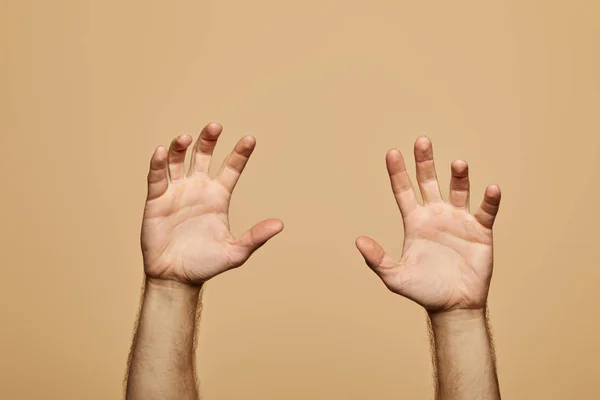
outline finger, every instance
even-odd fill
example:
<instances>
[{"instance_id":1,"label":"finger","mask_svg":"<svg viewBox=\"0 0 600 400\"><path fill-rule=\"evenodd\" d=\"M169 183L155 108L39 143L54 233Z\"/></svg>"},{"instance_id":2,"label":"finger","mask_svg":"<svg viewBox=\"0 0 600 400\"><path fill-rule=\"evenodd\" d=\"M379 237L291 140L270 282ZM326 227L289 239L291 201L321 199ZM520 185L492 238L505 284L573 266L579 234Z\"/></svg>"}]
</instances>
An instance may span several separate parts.
<instances>
[{"instance_id":1,"label":"finger","mask_svg":"<svg viewBox=\"0 0 600 400\"><path fill-rule=\"evenodd\" d=\"M450 194L449 196L451 204L458 208L468 209L469 207L470 185L468 171L468 165L466 161L460 160L455 160L451 165L451 173Z\"/></svg>"},{"instance_id":2,"label":"finger","mask_svg":"<svg viewBox=\"0 0 600 400\"><path fill-rule=\"evenodd\" d=\"M255 147L256 141L253 136L245 136L239 140L234 149L225 160L217 177L217 179L231 194L247 162Z\"/></svg>"},{"instance_id":3,"label":"finger","mask_svg":"<svg viewBox=\"0 0 600 400\"><path fill-rule=\"evenodd\" d=\"M201 132L194 146L194 152L190 166L189 173L199 172L208 173L210 168L210 164L213 152L219 137L222 132L222 127L220 124L212 122L205 126Z\"/></svg>"},{"instance_id":4,"label":"finger","mask_svg":"<svg viewBox=\"0 0 600 400\"><path fill-rule=\"evenodd\" d=\"M356 239L355 245L364 258L367 265L377 274L381 277L385 273L395 269L397 265L394 261L384 250L380 245L371 238L362 236Z\"/></svg>"},{"instance_id":5,"label":"finger","mask_svg":"<svg viewBox=\"0 0 600 400\"><path fill-rule=\"evenodd\" d=\"M187 135L181 135L173 140L170 146L168 154L169 176L171 181L175 181L184 178L184 169L185 157L186 151L189 146L193 140L191 136Z\"/></svg>"},{"instance_id":6,"label":"finger","mask_svg":"<svg viewBox=\"0 0 600 400\"><path fill-rule=\"evenodd\" d=\"M396 149L391 149L386 155L386 164L389 175L392 188L396 201L400 209L402 215L406 216L418 206L419 204L410 179L407 172L402 154Z\"/></svg>"},{"instance_id":7,"label":"finger","mask_svg":"<svg viewBox=\"0 0 600 400\"><path fill-rule=\"evenodd\" d=\"M147 199L150 200L160 197L168 189L167 166L167 149L163 146L158 146L155 150L151 159L149 172L147 177L148 185L148 190Z\"/></svg>"},{"instance_id":8,"label":"finger","mask_svg":"<svg viewBox=\"0 0 600 400\"><path fill-rule=\"evenodd\" d=\"M474 215L481 225L489 229L492 229L496 216L498 212L501 198L501 192L499 186L495 185L491 185L486 188L483 200L480 207Z\"/></svg>"},{"instance_id":9,"label":"finger","mask_svg":"<svg viewBox=\"0 0 600 400\"><path fill-rule=\"evenodd\" d=\"M436 174L433 156L433 151L432 144L429 138L425 137L421 137L414 143L414 152L416 164L416 171L417 179L424 203L438 202L443 200L442 199Z\"/></svg>"},{"instance_id":10,"label":"finger","mask_svg":"<svg viewBox=\"0 0 600 400\"><path fill-rule=\"evenodd\" d=\"M278 219L267 219L255 225L238 239L235 244L239 246L242 250L242 257L247 258L255 251L262 246L273 237L282 231L284 226L282 221Z\"/></svg>"}]
</instances>

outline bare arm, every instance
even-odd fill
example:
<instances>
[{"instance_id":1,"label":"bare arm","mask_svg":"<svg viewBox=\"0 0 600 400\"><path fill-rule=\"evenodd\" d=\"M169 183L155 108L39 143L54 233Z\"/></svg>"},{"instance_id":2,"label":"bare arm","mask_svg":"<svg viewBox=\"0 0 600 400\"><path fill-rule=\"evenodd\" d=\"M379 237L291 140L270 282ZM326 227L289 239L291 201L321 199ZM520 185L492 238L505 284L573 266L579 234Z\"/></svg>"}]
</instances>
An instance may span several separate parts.
<instances>
[{"instance_id":1,"label":"bare arm","mask_svg":"<svg viewBox=\"0 0 600 400\"><path fill-rule=\"evenodd\" d=\"M451 165L452 174L448 201L444 201L441 194L434 164L432 143L427 137L421 137L415 142L414 149L418 185L424 204L418 202L401 153L395 149L388 152L386 162L393 191L403 219L404 227L403 253L400 261L395 261L382 247L369 237L359 237L355 243L367 263L391 291L407 298L422 306L428 312L434 355L433 359L436 372L436 395L438 400L478 399L485 400L500 399L492 343L486 319L487 299L493 266L493 241L492 228L500 205L500 188L495 185L487 186L482 204L475 213L470 212L468 167L466 161L456 160Z\"/></svg>"},{"instance_id":2,"label":"bare arm","mask_svg":"<svg viewBox=\"0 0 600 400\"><path fill-rule=\"evenodd\" d=\"M198 393L195 372L195 339L197 310L200 288L186 285L177 282L148 279L145 285L140 315L134 341L132 346L129 367L129 378L127 384L127 399L163 399L198 400Z\"/></svg>"},{"instance_id":3,"label":"bare arm","mask_svg":"<svg viewBox=\"0 0 600 400\"><path fill-rule=\"evenodd\" d=\"M212 122L203 129L193 149L189 171L185 171L185 155L193 140L189 135L182 135L173 140L169 149L159 146L153 154L148 175L148 190L141 232L141 243L146 281L145 289L127 374L126 400L178 399L197 400L198 392L194 368L194 346L200 289L210 279L226 271L239 267L259 248L283 229L283 223L276 219L268 219L257 224L238 239L230 233L228 212L232 192L255 146L255 137L247 136L240 139L214 178L208 176L212 153L223 127Z\"/></svg>"},{"instance_id":4,"label":"bare arm","mask_svg":"<svg viewBox=\"0 0 600 400\"><path fill-rule=\"evenodd\" d=\"M500 395L496 371L494 350L485 310L458 310L429 314L434 366L436 373L436 399L476 399L487 400L500 399Z\"/></svg>"}]
</instances>

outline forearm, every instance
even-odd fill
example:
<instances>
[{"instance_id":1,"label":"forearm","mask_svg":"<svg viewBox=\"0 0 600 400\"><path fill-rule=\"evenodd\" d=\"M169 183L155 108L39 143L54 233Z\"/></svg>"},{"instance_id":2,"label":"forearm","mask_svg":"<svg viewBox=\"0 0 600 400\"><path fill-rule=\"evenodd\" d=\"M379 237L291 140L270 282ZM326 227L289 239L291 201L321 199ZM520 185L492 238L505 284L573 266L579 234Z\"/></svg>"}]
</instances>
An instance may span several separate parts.
<instances>
[{"instance_id":1,"label":"forearm","mask_svg":"<svg viewBox=\"0 0 600 400\"><path fill-rule=\"evenodd\" d=\"M482 400L499 400L500 396L495 364L495 358L493 344L488 327L485 310L456 310L429 314L434 352L433 360L436 373L436 399L441 400L475 399Z\"/></svg>"},{"instance_id":2,"label":"forearm","mask_svg":"<svg viewBox=\"0 0 600 400\"><path fill-rule=\"evenodd\" d=\"M197 310L200 288L181 284L175 282L147 279L145 287L140 315L131 352L126 391L126 400L142 399L146 400L157 399L198 400L198 392L195 371L194 351Z\"/></svg>"}]
</instances>

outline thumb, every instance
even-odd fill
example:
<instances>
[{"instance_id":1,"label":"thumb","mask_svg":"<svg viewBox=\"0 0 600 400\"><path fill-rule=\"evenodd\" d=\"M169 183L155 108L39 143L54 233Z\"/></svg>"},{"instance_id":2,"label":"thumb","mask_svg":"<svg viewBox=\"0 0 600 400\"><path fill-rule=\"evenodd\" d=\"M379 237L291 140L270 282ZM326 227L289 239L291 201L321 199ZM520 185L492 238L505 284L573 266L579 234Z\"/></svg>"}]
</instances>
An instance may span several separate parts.
<instances>
[{"instance_id":1,"label":"thumb","mask_svg":"<svg viewBox=\"0 0 600 400\"><path fill-rule=\"evenodd\" d=\"M268 219L258 223L245 233L238 239L236 244L245 250L248 257L255 251L276 235L282 231L284 226L282 221L278 219Z\"/></svg>"},{"instance_id":2,"label":"thumb","mask_svg":"<svg viewBox=\"0 0 600 400\"><path fill-rule=\"evenodd\" d=\"M367 265L376 273L381 276L383 274L387 271L395 268L397 264L393 260L378 243L369 237L361 236L356 239L355 243L357 248L364 258Z\"/></svg>"}]
</instances>

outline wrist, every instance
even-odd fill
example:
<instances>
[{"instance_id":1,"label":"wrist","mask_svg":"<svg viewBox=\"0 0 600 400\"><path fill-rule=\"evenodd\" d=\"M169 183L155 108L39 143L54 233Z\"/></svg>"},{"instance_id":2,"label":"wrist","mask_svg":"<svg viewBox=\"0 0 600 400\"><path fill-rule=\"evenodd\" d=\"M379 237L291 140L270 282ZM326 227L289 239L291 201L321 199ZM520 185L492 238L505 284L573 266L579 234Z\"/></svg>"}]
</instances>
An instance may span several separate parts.
<instances>
[{"instance_id":1,"label":"wrist","mask_svg":"<svg viewBox=\"0 0 600 400\"><path fill-rule=\"evenodd\" d=\"M146 291L149 291L159 293L161 297L173 299L193 299L198 297L201 289L203 285L191 285L172 280L146 277Z\"/></svg>"},{"instance_id":2,"label":"wrist","mask_svg":"<svg viewBox=\"0 0 600 400\"><path fill-rule=\"evenodd\" d=\"M431 326L434 331L440 329L448 329L456 331L467 331L477 327L486 325L487 312L487 308L479 308L475 309L458 309L443 311L428 311L428 316L431 322Z\"/></svg>"}]
</instances>

